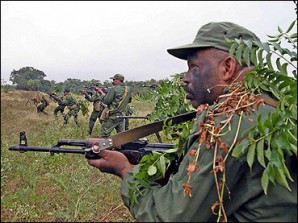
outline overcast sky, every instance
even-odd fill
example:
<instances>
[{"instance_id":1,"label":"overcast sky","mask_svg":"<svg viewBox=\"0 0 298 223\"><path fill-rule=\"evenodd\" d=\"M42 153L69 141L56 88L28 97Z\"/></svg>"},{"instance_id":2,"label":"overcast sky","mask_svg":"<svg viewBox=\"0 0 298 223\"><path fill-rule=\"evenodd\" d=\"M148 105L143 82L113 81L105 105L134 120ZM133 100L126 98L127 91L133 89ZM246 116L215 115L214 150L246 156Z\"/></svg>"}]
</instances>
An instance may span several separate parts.
<instances>
[{"instance_id":1,"label":"overcast sky","mask_svg":"<svg viewBox=\"0 0 298 223\"><path fill-rule=\"evenodd\" d=\"M172 74L184 72L187 68L186 62L176 58L167 53L167 49L186 44L192 43L199 28L210 21L228 21L237 23L255 32L262 41L267 41L267 34L272 35L276 34L278 25L286 30L290 24L297 17L294 1L182 1L144 1L134 2L126 1L122 2L114 1L1 1L1 79L8 82L11 71L27 66L43 71L46 75L45 79L59 82L71 78L86 80L93 79L103 81L117 73L123 74L127 80L134 81L171 78Z\"/></svg>"}]
</instances>

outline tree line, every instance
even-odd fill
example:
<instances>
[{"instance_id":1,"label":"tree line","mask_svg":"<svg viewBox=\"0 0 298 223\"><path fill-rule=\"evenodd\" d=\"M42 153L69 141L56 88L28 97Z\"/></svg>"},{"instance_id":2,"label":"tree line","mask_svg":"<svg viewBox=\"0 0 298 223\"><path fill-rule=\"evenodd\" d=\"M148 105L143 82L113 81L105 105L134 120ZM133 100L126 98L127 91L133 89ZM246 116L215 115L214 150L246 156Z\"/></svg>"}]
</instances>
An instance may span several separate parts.
<instances>
[{"instance_id":1,"label":"tree line","mask_svg":"<svg viewBox=\"0 0 298 223\"><path fill-rule=\"evenodd\" d=\"M27 66L28 67L23 67L18 70L13 70L10 75L10 80L13 84L12 86L8 86L19 90L31 91L50 92L62 92L64 88L68 88L75 93L79 93L80 90L85 89L91 87L94 82L98 83L99 86L107 88L112 86L112 83L107 80L103 81L93 79L91 80L82 80L74 78L69 78L63 82L57 82L53 80L46 80L46 75L43 71ZM150 90L154 89L159 85L162 80L157 81L157 80L152 79L147 81L125 81L126 84L131 87L133 95L138 94L143 95L141 94L145 94ZM5 84L1 83L1 87Z\"/></svg>"}]
</instances>

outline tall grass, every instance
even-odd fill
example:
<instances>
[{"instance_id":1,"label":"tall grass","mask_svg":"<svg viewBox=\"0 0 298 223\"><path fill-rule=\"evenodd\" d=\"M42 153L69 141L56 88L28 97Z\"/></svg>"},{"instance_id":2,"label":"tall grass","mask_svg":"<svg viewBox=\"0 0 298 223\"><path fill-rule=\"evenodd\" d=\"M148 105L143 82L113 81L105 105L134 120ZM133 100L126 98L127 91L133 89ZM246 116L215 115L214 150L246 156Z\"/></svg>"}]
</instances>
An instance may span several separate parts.
<instances>
[{"instance_id":1,"label":"tall grass","mask_svg":"<svg viewBox=\"0 0 298 223\"><path fill-rule=\"evenodd\" d=\"M103 173L88 165L83 155L75 154L56 154L52 156L48 153L29 152L23 153L8 150L8 147L19 143L19 131L26 131L29 145L48 147L56 144L59 139L85 139L90 137L87 133L89 116L84 116L79 112L79 119L80 127L76 126L72 118L66 127L62 127L63 121L62 115L55 119L53 112L57 104L49 100L50 104L45 110L49 115L37 114L36 107L27 103L27 100L35 96L37 92L23 91L13 91L5 92L1 91L1 222L126 222L134 222L134 220L122 202L119 191L121 180L115 176ZM152 110L153 106L151 102L141 102L134 99L132 103L136 111L134 115L145 116ZM147 120L135 119L130 119L130 128L145 124ZM100 124L96 123L92 137L98 137L100 132ZM155 135L148 136L149 141L156 141ZM93 107L90 103L90 112ZM78 99L83 96L79 95Z\"/></svg>"}]
</instances>

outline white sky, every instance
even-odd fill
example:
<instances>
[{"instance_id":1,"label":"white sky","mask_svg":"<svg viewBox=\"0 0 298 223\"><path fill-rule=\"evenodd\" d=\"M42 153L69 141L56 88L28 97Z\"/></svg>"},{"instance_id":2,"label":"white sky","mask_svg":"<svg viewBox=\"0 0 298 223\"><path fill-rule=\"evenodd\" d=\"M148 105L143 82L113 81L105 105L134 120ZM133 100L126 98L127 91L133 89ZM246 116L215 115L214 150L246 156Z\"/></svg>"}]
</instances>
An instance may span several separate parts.
<instances>
[{"instance_id":1,"label":"white sky","mask_svg":"<svg viewBox=\"0 0 298 223\"><path fill-rule=\"evenodd\" d=\"M18 70L23 67L29 66L42 71L47 75L46 80L63 81L69 78L75 78L83 80L97 79L102 82L117 73L123 74L127 80L135 81L170 78L173 74L182 72L187 69L186 62L176 58L167 53L167 49L186 44L192 43L199 28L206 23L213 21L228 21L236 23L249 29L256 33L262 41L267 41L267 34L272 35L277 34L278 25L285 30L296 17L294 1L176 1L141 1L137 2L123 1L7 1L1 1L1 79L8 82L12 70Z\"/></svg>"}]
</instances>

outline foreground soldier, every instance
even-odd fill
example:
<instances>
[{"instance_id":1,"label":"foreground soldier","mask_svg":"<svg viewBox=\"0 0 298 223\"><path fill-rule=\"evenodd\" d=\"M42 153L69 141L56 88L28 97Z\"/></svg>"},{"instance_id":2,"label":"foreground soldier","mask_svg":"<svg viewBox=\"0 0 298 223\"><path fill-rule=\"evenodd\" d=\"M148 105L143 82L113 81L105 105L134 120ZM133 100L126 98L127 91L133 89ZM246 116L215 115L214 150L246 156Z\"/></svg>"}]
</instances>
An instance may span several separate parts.
<instances>
[{"instance_id":1,"label":"foreground soldier","mask_svg":"<svg viewBox=\"0 0 298 223\"><path fill-rule=\"evenodd\" d=\"M78 113L80 108L79 107L77 104L77 101L73 95L71 94L69 89L65 89L64 92L64 97L62 102L61 103L62 106L67 106L67 107L69 110L64 117L64 126L68 124L68 122L69 118L73 116L76 124L79 125L78 122Z\"/></svg>"},{"instance_id":2,"label":"foreground soldier","mask_svg":"<svg viewBox=\"0 0 298 223\"><path fill-rule=\"evenodd\" d=\"M204 137L200 131L200 123L204 122L207 111L202 108L198 115L192 132L186 144L186 153L180 165L178 172L163 186L153 183L149 189L139 188L142 195L137 195L138 203L130 204L128 189L133 181L132 172L138 172L138 166L131 165L123 154L116 151L104 150L100 152L101 159L93 160L87 160L89 164L99 169L103 172L112 173L118 176L122 179L121 193L124 203L138 222L204 222L208 221L215 222L218 216L213 213L219 206L217 185L214 178L214 171L213 167L215 147L209 148L202 138ZM188 70L183 80L185 84L186 98L190 100L195 108L209 105L211 110L217 104L213 105L219 96L224 94L224 87L235 81L242 81L244 76L252 68L239 65L235 58L229 55L229 47L224 40L225 35L230 39L242 37L244 41L250 39L254 40L259 39L251 31L230 22L208 23L200 28L193 43L168 50L170 54L181 59L187 60ZM230 155L224 163L225 173L225 192L223 199L227 221L254 222L258 221L269 222L297 222L297 160L295 156L286 157L286 163L294 182L289 182L290 191L279 184L269 184L268 189L268 195L265 196L261 183L263 168L259 163L254 163L251 170L248 165L245 156L241 156L239 160ZM260 113L265 117L276 108L270 105L260 106L256 112L243 117L239 131L238 139L247 135L247 131L253 124L252 120L256 120ZM226 126L220 139L229 147L233 143L239 119L239 115L234 115L231 122L231 132ZM189 165L195 160L192 151L197 151L200 147L197 165ZM215 117L215 122L226 120L226 116L221 117ZM224 156L226 152L218 149L218 155ZM191 175L191 181L186 183ZM222 162L218 158L218 165Z\"/></svg>"}]
</instances>

